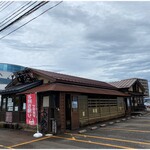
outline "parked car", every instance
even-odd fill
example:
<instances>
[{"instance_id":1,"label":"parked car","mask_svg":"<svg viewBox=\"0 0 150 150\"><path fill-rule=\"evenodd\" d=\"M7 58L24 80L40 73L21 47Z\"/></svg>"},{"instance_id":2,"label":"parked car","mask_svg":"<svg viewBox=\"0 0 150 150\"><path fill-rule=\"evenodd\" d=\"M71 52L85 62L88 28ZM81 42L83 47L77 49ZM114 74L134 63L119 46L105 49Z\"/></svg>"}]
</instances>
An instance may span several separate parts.
<instances>
[{"instance_id":1,"label":"parked car","mask_svg":"<svg viewBox=\"0 0 150 150\"><path fill-rule=\"evenodd\" d=\"M150 101L148 101L144 103L145 107L148 109L150 109Z\"/></svg>"}]
</instances>

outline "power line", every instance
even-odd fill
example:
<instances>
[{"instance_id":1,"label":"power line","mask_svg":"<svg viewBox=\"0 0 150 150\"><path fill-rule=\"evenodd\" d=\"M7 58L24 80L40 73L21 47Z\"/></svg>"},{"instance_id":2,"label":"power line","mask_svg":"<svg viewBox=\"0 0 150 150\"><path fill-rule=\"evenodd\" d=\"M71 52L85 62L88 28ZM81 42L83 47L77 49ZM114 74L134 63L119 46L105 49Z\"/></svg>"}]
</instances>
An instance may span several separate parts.
<instances>
[{"instance_id":1,"label":"power line","mask_svg":"<svg viewBox=\"0 0 150 150\"><path fill-rule=\"evenodd\" d=\"M20 12L19 12L20 10L16 12L17 14L11 18L8 20L7 18L7 21L1 25L0 26L1 27L8 23L16 17L31 7L31 6L35 4L37 2L35 2L33 3L26 8L24 9ZM26 5L25 4L25 6L26 6ZM28 11L29 11L30 10L28 10ZM5 27L6 27L6 26L5 25ZM18 12L18 13L17 13L17 12Z\"/></svg>"},{"instance_id":2,"label":"power line","mask_svg":"<svg viewBox=\"0 0 150 150\"><path fill-rule=\"evenodd\" d=\"M9 3L9 1L5 3L4 2L4 6L3 4L1 8L0 6L0 10L1 9Z\"/></svg>"},{"instance_id":3,"label":"power line","mask_svg":"<svg viewBox=\"0 0 150 150\"><path fill-rule=\"evenodd\" d=\"M1 10L0 11L1 12L11 5L13 2L14 1L11 2L5 7Z\"/></svg>"},{"instance_id":4,"label":"power line","mask_svg":"<svg viewBox=\"0 0 150 150\"><path fill-rule=\"evenodd\" d=\"M37 16L28 21L14 30L5 35L0 38L1 41L3 39L14 32L18 30L32 21L36 19L48 11L54 8L63 2L64 1L60 1L60 2L51 7L50 7L43 12L41 13Z\"/></svg>"},{"instance_id":5,"label":"power line","mask_svg":"<svg viewBox=\"0 0 150 150\"><path fill-rule=\"evenodd\" d=\"M0 6L2 6L0 8L1 8L6 4L5 1L3 1ZM8 3L8 2L7 1L7 3Z\"/></svg>"},{"instance_id":6,"label":"power line","mask_svg":"<svg viewBox=\"0 0 150 150\"><path fill-rule=\"evenodd\" d=\"M43 1L41 2L29 10L23 14L24 15L18 16L20 17L16 19L1 29L0 28L0 32L1 32L15 23L19 21L25 17L26 17L30 14L34 12L44 5L50 1L43 2L45 1Z\"/></svg>"},{"instance_id":7,"label":"power line","mask_svg":"<svg viewBox=\"0 0 150 150\"><path fill-rule=\"evenodd\" d=\"M2 21L0 23L1 24L7 20L18 12L25 7L31 3L31 1L26 4L20 7L19 7L12 12L11 13L13 14L10 15Z\"/></svg>"}]
</instances>

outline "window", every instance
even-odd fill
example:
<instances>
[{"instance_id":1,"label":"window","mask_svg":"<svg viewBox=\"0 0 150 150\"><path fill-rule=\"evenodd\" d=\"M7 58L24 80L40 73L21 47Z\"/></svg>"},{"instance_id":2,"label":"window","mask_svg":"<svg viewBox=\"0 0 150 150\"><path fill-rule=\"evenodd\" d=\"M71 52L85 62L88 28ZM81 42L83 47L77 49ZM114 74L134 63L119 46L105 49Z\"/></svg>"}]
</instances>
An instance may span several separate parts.
<instances>
[{"instance_id":1,"label":"window","mask_svg":"<svg viewBox=\"0 0 150 150\"><path fill-rule=\"evenodd\" d=\"M1 110L1 94L0 96L0 112Z\"/></svg>"},{"instance_id":2,"label":"window","mask_svg":"<svg viewBox=\"0 0 150 150\"><path fill-rule=\"evenodd\" d=\"M117 99L90 99L92 98L88 99L88 107L106 107L113 106L117 106Z\"/></svg>"},{"instance_id":3,"label":"window","mask_svg":"<svg viewBox=\"0 0 150 150\"><path fill-rule=\"evenodd\" d=\"M8 98L7 103L7 111L13 111L13 104L14 106L13 99L12 98Z\"/></svg>"},{"instance_id":4,"label":"window","mask_svg":"<svg viewBox=\"0 0 150 150\"><path fill-rule=\"evenodd\" d=\"M44 96L43 99L43 107L49 107L49 96Z\"/></svg>"},{"instance_id":5,"label":"window","mask_svg":"<svg viewBox=\"0 0 150 150\"><path fill-rule=\"evenodd\" d=\"M78 107L78 103L77 96L73 96L72 103L72 107L73 109L77 109Z\"/></svg>"},{"instance_id":6,"label":"window","mask_svg":"<svg viewBox=\"0 0 150 150\"><path fill-rule=\"evenodd\" d=\"M4 110L5 112L6 108L6 98L3 98L2 103L2 110Z\"/></svg>"},{"instance_id":7,"label":"window","mask_svg":"<svg viewBox=\"0 0 150 150\"><path fill-rule=\"evenodd\" d=\"M19 102L20 100L18 95L15 99L14 104L14 111L18 111L19 109Z\"/></svg>"},{"instance_id":8,"label":"window","mask_svg":"<svg viewBox=\"0 0 150 150\"><path fill-rule=\"evenodd\" d=\"M21 98L21 105L20 110L22 111L26 111L26 98L27 97L23 96Z\"/></svg>"}]
</instances>

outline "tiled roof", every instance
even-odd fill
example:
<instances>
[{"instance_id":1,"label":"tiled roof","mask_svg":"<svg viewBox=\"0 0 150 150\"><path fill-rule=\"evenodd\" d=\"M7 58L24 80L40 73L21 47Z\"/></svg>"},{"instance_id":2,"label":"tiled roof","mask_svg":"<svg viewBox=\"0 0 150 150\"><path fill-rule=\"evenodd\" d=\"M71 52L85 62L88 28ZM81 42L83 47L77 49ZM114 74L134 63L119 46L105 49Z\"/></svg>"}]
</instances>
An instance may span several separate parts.
<instances>
[{"instance_id":1,"label":"tiled roof","mask_svg":"<svg viewBox=\"0 0 150 150\"><path fill-rule=\"evenodd\" d=\"M4 90L0 90L0 94L9 94L18 93L29 89L33 88L42 84L42 82L40 81L35 81L37 82L26 83L28 84L23 84L15 86L13 86Z\"/></svg>"},{"instance_id":2,"label":"tiled roof","mask_svg":"<svg viewBox=\"0 0 150 150\"><path fill-rule=\"evenodd\" d=\"M129 96L129 95L116 90L104 89L89 87L75 85L71 85L59 83L51 83L53 84L49 84L41 85L39 86L28 90L21 93L20 94L34 93L37 92L53 91L57 91L70 92L86 93L93 94L99 94L108 95L123 96Z\"/></svg>"},{"instance_id":3,"label":"tiled roof","mask_svg":"<svg viewBox=\"0 0 150 150\"><path fill-rule=\"evenodd\" d=\"M132 79L127 79L119 81L113 82L108 83L111 84L111 85L116 87L119 88L128 88L132 86L137 80L136 78L130 78Z\"/></svg>"},{"instance_id":4,"label":"tiled roof","mask_svg":"<svg viewBox=\"0 0 150 150\"><path fill-rule=\"evenodd\" d=\"M55 82L64 83L69 83L71 84L82 85L96 87L111 89L115 89L117 88L105 82L94 80L84 78L78 77L73 76L69 75L62 74L48 71L46 71L35 69L30 68L33 72L38 74L46 76L48 78L55 80Z\"/></svg>"}]
</instances>

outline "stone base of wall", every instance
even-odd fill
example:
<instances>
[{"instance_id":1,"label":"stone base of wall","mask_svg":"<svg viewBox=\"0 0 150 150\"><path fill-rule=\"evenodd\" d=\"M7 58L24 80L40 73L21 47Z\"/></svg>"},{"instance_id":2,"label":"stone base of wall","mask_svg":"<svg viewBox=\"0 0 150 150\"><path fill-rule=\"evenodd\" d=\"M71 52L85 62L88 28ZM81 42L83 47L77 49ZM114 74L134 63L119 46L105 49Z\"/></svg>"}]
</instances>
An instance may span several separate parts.
<instances>
[{"instance_id":1,"label":"stone base of wall","mask_svg":"<svg viewBox=\"0 0 150 150\"><path fill-rule=\"evenodd\" d=\"M37 128L37 126L33 126L23 123L19 123L19 129L27 131L36 132Z\"/></svg>"},{"instance_id":2,"label":"stone base of wall","mask_svg":"<svg viewBox=\"0 0 150 150\"><path fill-rule=\"evenodd\" d=\"M12 123L0 122L0 128L5 128L18 129L19 128L19 124L17 123Z\"/></svg>"},{"instance_id":3,"label":"stone base of wall","mask_svg":"<svg viewBox=\"0 0 150 150\"><path fill-rule=\"evenodd\" d=\"M12 123L0 122L0 128L6 128L15 129L28 131L35 132L37 131L37 126L33 126L23 123ZM40 131L40 127L39 125L39 129Z\"/></svg>"}]
</instances>

